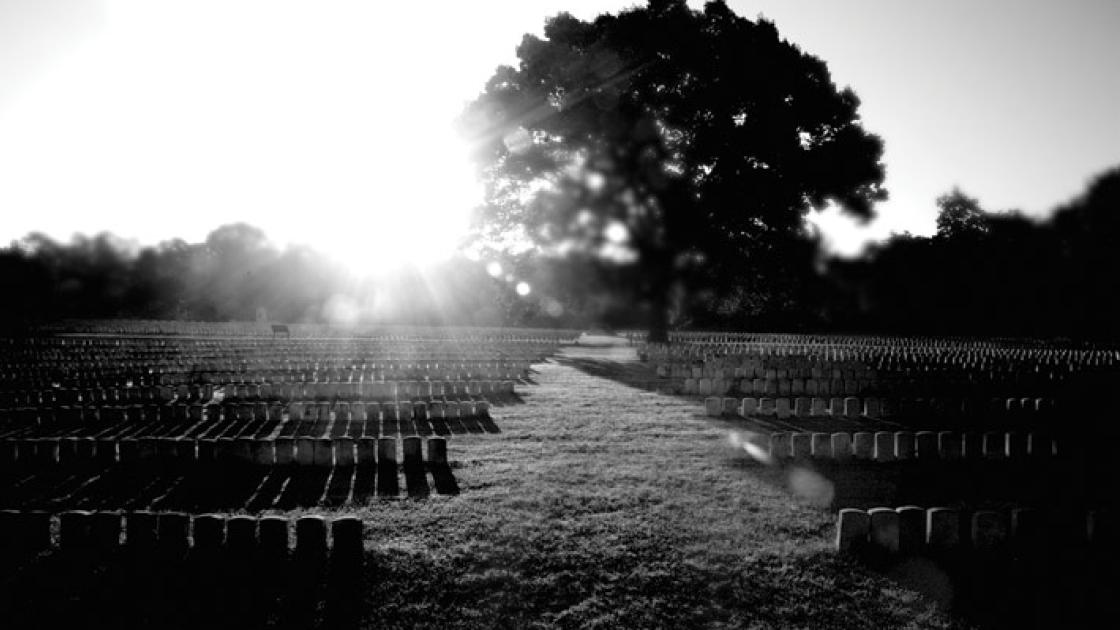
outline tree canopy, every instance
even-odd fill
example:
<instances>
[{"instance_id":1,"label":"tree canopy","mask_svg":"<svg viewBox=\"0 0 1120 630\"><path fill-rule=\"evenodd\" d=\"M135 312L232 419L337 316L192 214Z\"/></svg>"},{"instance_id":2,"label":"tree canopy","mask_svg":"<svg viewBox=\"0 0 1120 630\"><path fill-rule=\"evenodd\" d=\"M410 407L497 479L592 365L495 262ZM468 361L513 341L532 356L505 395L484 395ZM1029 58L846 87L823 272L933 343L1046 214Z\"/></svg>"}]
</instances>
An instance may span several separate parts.
<instances>
[{"instance_id":1,"label":"tree canopy","mask_svg":"<svg viewBox=\"0 0 1120 630\"><path fill-rule=\"evenodd\" d=\"M568 303L544 313L536 302L521 299L510 284L490 277L481 265L457 256L426 269L404 268L389 276L374 278L354 277L322 253L299 245L280 249L268 242L262 230L242 223L217 227L201 244L175 240L140 248L106 232L92 237L78 236L70 243L59 243L42 234L32 234L0 250L0 294L11 297L0 308L0 332L60 318L104 318L121 317L223 321L252 321L261 307L272 320L286 322L452 324L500 325L510 323L553 326L577 321L581 315Z\"/></svg>"},{"instance_id":2,"label":"tree canopy","mask_svg":"<svg viewBox=\"0 0 1120 630\"><path fill-rule=\"evenodd\" d=\"M977 200L956 189L939 198L938 232L932 237L897 236L878 246L862 260L832 263L829 273L832 284L848 295L832 303L832 323L851 329L916 333L1021 336L1055 336L1075 338L1120 340L1120 259L1115 255L1120 241L1120 166L1093 177L1084 193L1059 207L1046 219L1028 217L1017 211L986 212Z\"/></svg>"},{"instance_id":3,"label":"tree canopy","mask_svg":"<svg viewBox=\"0 0 1120 630\"><path fill-rule=\"evenodd\" d=\"M121 317L210 320L252 320L261 306L273 320L293 322L343 322L357 314L362 322L554 326L561 325L641 326L633 301L615 289L635 280L637 267L620 265L598 269L595 256L577 253L551 258L530 250L503 262L502 269L532 285L532 294L520 297L506 277L492 277L480 262L457 257L426 270L413 269L363 282L347 275L322 254L303 247L275 248L252 226L232 225L218 228L199 244L176 240L142 248L109 234L77 237L65 244L35 233L0 249L0 293L9 297L0 308L0 332L58 318ZM942 197L942 213L962 200L975 230L946 229L934 236L896 235L857 260L824 260L812 240L793 241L768 271L783 280L781 290L757 292L754 272L718 295L699 294L683 322L694 327L713 329L1034 336L1120 341L1120 259L1115 255L1120 239L1120 166L1095 176L1085 191L1042 220L1011 211L988 213L976 200L957 190Z\"/></svg>"},{"instance_id":4,"label":"tree canopy","mask_svg":"<svg viewBox=\"0 0 1120 630\"><path fill-rule=\"evenodd\" d=\"M940 210L936 220L937 236L944 239L965 238L975 238L988 232L988 226L984 212L977 199L968 196L959 189L955 187L951 192L939 197L936 203Z\"/></svg>"},{"instance_id":5,"label":"tree canopy","mask_svg":"<svg viewBox=\"0 0 1120 630\"><path fill-rule=\"evenodd\" d=\"M591 254L607 265L633 268L614 289L629 291L650 305L654 335L663 330L670 296L674 290L742 288L744 274L763 274L804 231L804 214L833 202L858 218L871 218L873 202L886 198L881 140L862 128L855 92L835 86L825 63L781 38L773 22L738 17L721 1L710 2L700 11L689 9L683 0L651 0L648 6L600 16L587 23L563 12L545 22L544 39L526 34L517 49L520 65L499 67L479 97L466 108L461 122L474 139L475 156L485 188L485 200L478 217L478 237L498 245L529 242L546 255Z\"/></svg>"}]
</instances>

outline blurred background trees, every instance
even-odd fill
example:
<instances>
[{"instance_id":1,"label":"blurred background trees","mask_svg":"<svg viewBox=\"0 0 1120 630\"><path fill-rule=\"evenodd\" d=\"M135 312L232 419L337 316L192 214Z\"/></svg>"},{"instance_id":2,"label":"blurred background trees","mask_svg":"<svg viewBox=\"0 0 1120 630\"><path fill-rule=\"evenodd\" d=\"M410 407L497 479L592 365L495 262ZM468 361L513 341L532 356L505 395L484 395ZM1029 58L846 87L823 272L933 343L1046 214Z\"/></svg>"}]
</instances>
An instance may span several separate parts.
<instances>
[{"instance_id":1,"label":"blurred background trees","mask_svg":"<svg viewBox=\"0 0 1120 630\"><path fill-rule=\"evenodd\" d=\"M939 199L938 232L930 238L899 234L873 248L864 258L853 261L833 261L828 274L850 296L833 323L849 329L931 333L1018 336L1058 336L1076 338L1120 338L1120 190L1120 168L1114 168L1095 177L1083 194L1056 209L1048 219L1033 219L1013 210L995 213L983 210L977 201L955 190Z\"/></svg>"},{"instance_id":2,"label":"blurred background trees","mask_svg":"<svg viewBox=\"0 0 1120 630\"><path fill-rule=\"evenodd\" d=\"M529 296L517 295L514 282L487 274L486 263L459 256L425 269L405 268L380 279L356 278L323 254L303 247L275 248L254 227L236 225L219 227L201 244L175 240L142 249L105 233L61 243L35 233L0 250L0 324L14 325L67 317L126 317L204 320L254 320L257 307L265 307L273 321L346 322L355 317L390 323L641 327L645 316L618 286L635 281L641 267L605 265L597 255L584 254L555 257L526 252L502 259L502 267L533 287ZM818 240L800 237L780 248L767 265L745 270L724 291L696 291L688 304L672 303L674 324L703 329L944 334L1120 340L1120 171L1119 166L1094 177L1084 193L1056 209L1048 219L1034 219L1013 211L991 213L961 191L951 191L939 199L939 231L932 236L896 235L853 260L825 257Z\"/></svg>"},{"instance_id":3,"label":"blurred background trees","mask_svg":"<svg viewBox=\"0 0 1120 630\"><path fill-rule=\"evenodd\" d=\"M0 291L5 296L0 311L0 326L21 326L51 319L120 317L212 321L254 321L258 308L264 308L270 320L288 322L365 322L482 325L500 325L509 321L555 325L573 316L562 311L547 317L526 305L508 282L490 278L480 264L459 256L425 269L402 267L385 276L365 277L343 268L326 255L305 247L276 248L259 229L242 223L218 227L201 244L175 240L142 249L108 234L76 238L63 244L35 233L0 250Z\"/></svg>"}]
</instances>

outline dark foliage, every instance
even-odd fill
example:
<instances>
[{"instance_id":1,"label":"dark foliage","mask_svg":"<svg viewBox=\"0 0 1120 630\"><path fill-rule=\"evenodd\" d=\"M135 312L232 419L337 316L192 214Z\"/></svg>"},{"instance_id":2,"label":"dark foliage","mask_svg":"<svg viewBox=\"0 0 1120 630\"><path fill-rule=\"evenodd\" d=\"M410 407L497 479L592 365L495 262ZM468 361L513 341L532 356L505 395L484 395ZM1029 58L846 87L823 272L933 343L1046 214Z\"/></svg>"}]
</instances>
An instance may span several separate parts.
<instances>
[{"instance_id":1,"label":"dark foliage","mask_svg":"<svg viewBox=\"0 0 1120 630\"><path fill-rule=\"evenodd\" d=\"M687 304L670 301L674 326L710 329L910 333L1120 340L1120 167L1096 177L1083 195L1056 209L1048 220L1035 220L1014 212L990 213L958 190L940 198L939 232L931 237L896 235L858 260L823 260L818 242L796 234L773 250L766 263L731 276L722 290L697 290ZM136 251L109 234L78 238L66 245L33 234L0 251L1 324L8 326L61 318L122 317L207 320L252 320L263 306L272 320L318 322L344 320L356 311L359 319L387 322L449 324L635 327L650 319L649 308L616 287L640 282L642 266L611 265L586 252L557 257L524 254L503 259L504 268L533 287L530 297L517 297L510 282L488 276L482 264L457 257L427 270L406 269L381 280L355 280L315 251L303 248L275 249L256 228L237 224L217 229L203 243L169 242Z\"/></svg>"},{"instance_id":2,"label":"dark foliage","mask_svg":"<svg viewBox=\"0 0 1120 630\"><path fill-rule=\"evenodd\" d=\"M202 244L174 240L138 250L110 234L76 238L67 245L34 233L0 251L0 291L6 297L0 307L0 325L7 328L66 318L108 318L117 317L211 321L253 321L261 308L272 322L353 322L480 325L518 324L555 326L569 323L579 315L572 304L519 298L510 283L488 277L482 265L459 257L423 270L406 267L380 278L356 278L314 250L297 246L281 250L270 245L261 229L238 223L215 229ZM535 277L547 277L540 271L532 271Z\"/></svg>"},{"instance_id":3,"label":"dark foliage","mask_svg":"<svg viewBox=\"0 0 1120 630\"><path fill-rule=\"evenodd\" d=\"M721 1L709 2L701 12L689 9L683 0L652 0L649 5L585 22L563 13L547 21L543 39L526 34L517 50L520 66L498 68L480 97L465 110L462 125L475 139L476 154L487 198L479 217L480 237L497 243L532 242L546 255L595 257L622 270L600 276L628 300L643 302L655 335L663 332L676 301L734 299L749 274L751 293L759 293L764 281L781 275L788 256L799 257L804 215L833 201L857 217L870 218L872 202L885 198L881 140L861 128L856 94L834 86L825 63L781 39L774 23L741 19ZM787 300L780 290L770 300Z\"/></svg>"},{"instance_id":4,"label":"dark foliage","mask_svg":"<svg viewBox=\"0 0 1120 630\"><path fill-rule=\"evenodd\" d=\"M985 213L976 201L956 191L939 199L938 233L933 237L895 236L859 261L832 264L833 283L847 295L831 304L833 323L851 329L953 334L1120 339L1120 167L1096 176L1083 195L1058 208L1048 220L1033 220L1017 212Z\"/></svg>"}]
</instances>

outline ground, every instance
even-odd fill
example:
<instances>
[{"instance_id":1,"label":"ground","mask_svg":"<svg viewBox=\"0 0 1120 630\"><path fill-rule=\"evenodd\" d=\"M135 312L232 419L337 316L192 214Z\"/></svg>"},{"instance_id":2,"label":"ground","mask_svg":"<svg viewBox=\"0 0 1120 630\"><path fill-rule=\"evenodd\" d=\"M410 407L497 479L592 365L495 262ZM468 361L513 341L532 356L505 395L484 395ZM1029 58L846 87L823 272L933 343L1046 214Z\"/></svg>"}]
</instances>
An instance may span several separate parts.
<instances>
[{"instance_id":1,"label":"ground","mask_svg":"<svg viewBox=\"0 0 1120 630\"><path fill-rule=\"evenodd\" d=\"M657 393L652 373L625 343L613 338L585 336L553 358L534 365L530 383L518 385L519 400L495 405L491 413L500 432L450 436L447 447L461 493L420 499L376 498L362 507L316 508L286 512L292 519L304 513L357 513L366 523L364 573L330 575L293 559L277 566L199 555L176 558L50 554L13 578L0 600L0 614L11 626L156 627L312 627L433 628L945 628L955 625L928 599L832 549L836 515L810 498L797 498L789 486L813 482L755 460L734 442L744 423L706 418L698 401Z\"/></svg>"},{"instance_id":2,"label":"ground","mask_svg":"<svg viewBox=\"0 0 1120 630\"><path fill-rule=\"evenodd\" d=\"M370 626L555 628L622 627L790 628L947 627L951 624L924 599L831 550L835 515L789 493L781 472L758 463L732 443L733 424L705 418L697 402L652 392L619 382L642 372L632 349L586 338L554 359L535 366L534 383L520 388L524 403L494 409L501 434L454 438L449 445L462 495L376 504L366 513L373 578L367 602Z\"/></svg>"}]
</instances>

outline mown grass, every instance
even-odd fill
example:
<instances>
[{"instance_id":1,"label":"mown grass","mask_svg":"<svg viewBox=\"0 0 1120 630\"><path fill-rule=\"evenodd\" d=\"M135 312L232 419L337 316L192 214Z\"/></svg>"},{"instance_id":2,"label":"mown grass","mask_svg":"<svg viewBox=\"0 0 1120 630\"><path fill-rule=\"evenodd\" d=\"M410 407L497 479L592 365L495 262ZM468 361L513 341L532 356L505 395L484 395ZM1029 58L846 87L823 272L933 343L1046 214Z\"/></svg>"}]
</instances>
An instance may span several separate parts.
<instances>
[{"instance_id":1,"label":"mown grass","mask_svg":"<svg viewBox=\"0 0 1120 630\"><path fill-rule=\"evenodd\" d=\"M746 464L747 455L729 441L730 425L704 418L694 402L637 389L566 366L563 359L538 365L537 385L524 388L524 404L494 410L501 434L453 439L450 446L462 492L458 497L379 504L366 511L371 578L364 618L368 626L440 628L827 628L946 628L952 624L926 600L830 550L835 516L788 494L772 469ZM566 355L626 360L626 350L570 349Z\"/></svg>"},{"instance_id":2,"label":"mown grass","mask_svg":"<svg viewBox=\"0 0 1120 630\"><path fill-rule=\"evenodd\" d=\"M943 628L955 625L927 600L854 561L831 551L835 515L787 492L782 471L754 463L728 439L735 426L705 418L696 402L651 392L587 372L587 359L609 368L612 361L633 362L629 349L578 347L536 367L535 384L521 387L524 402L492 409L500 434L456 436L449 440L449 452L462 493L419 500L379 500L356 511L367 522L365 575L346 583L348 596L362 601L355 618L331 616L330 593L319 592L307 615L291 618L292 596L310 591L300 583L272 590L251 613L236 617L236 627L260 624L292 627L350 625L373 628ZM151 626L153 617L115 610L162 588L158 584L130 585L129 569L114 569L125 593L98 583L102 565L86 577L64 576L65 559L47 560L31 575L48 585L26 584L19 605L35 621L49 620L53 597L65 599L63 619L76 622L90 605L140 627ZM159 595L190 615L164 614L156 625L199 618L221 627L226 607L240 596L200 596L198 579L180 595ZM217 580L212 592L227 592L246 581L274 579L265 572L226 572L221 562L192 569ZM640 377L641 367L626 363L619 373Z\"/></svg>"}]
</instances>

